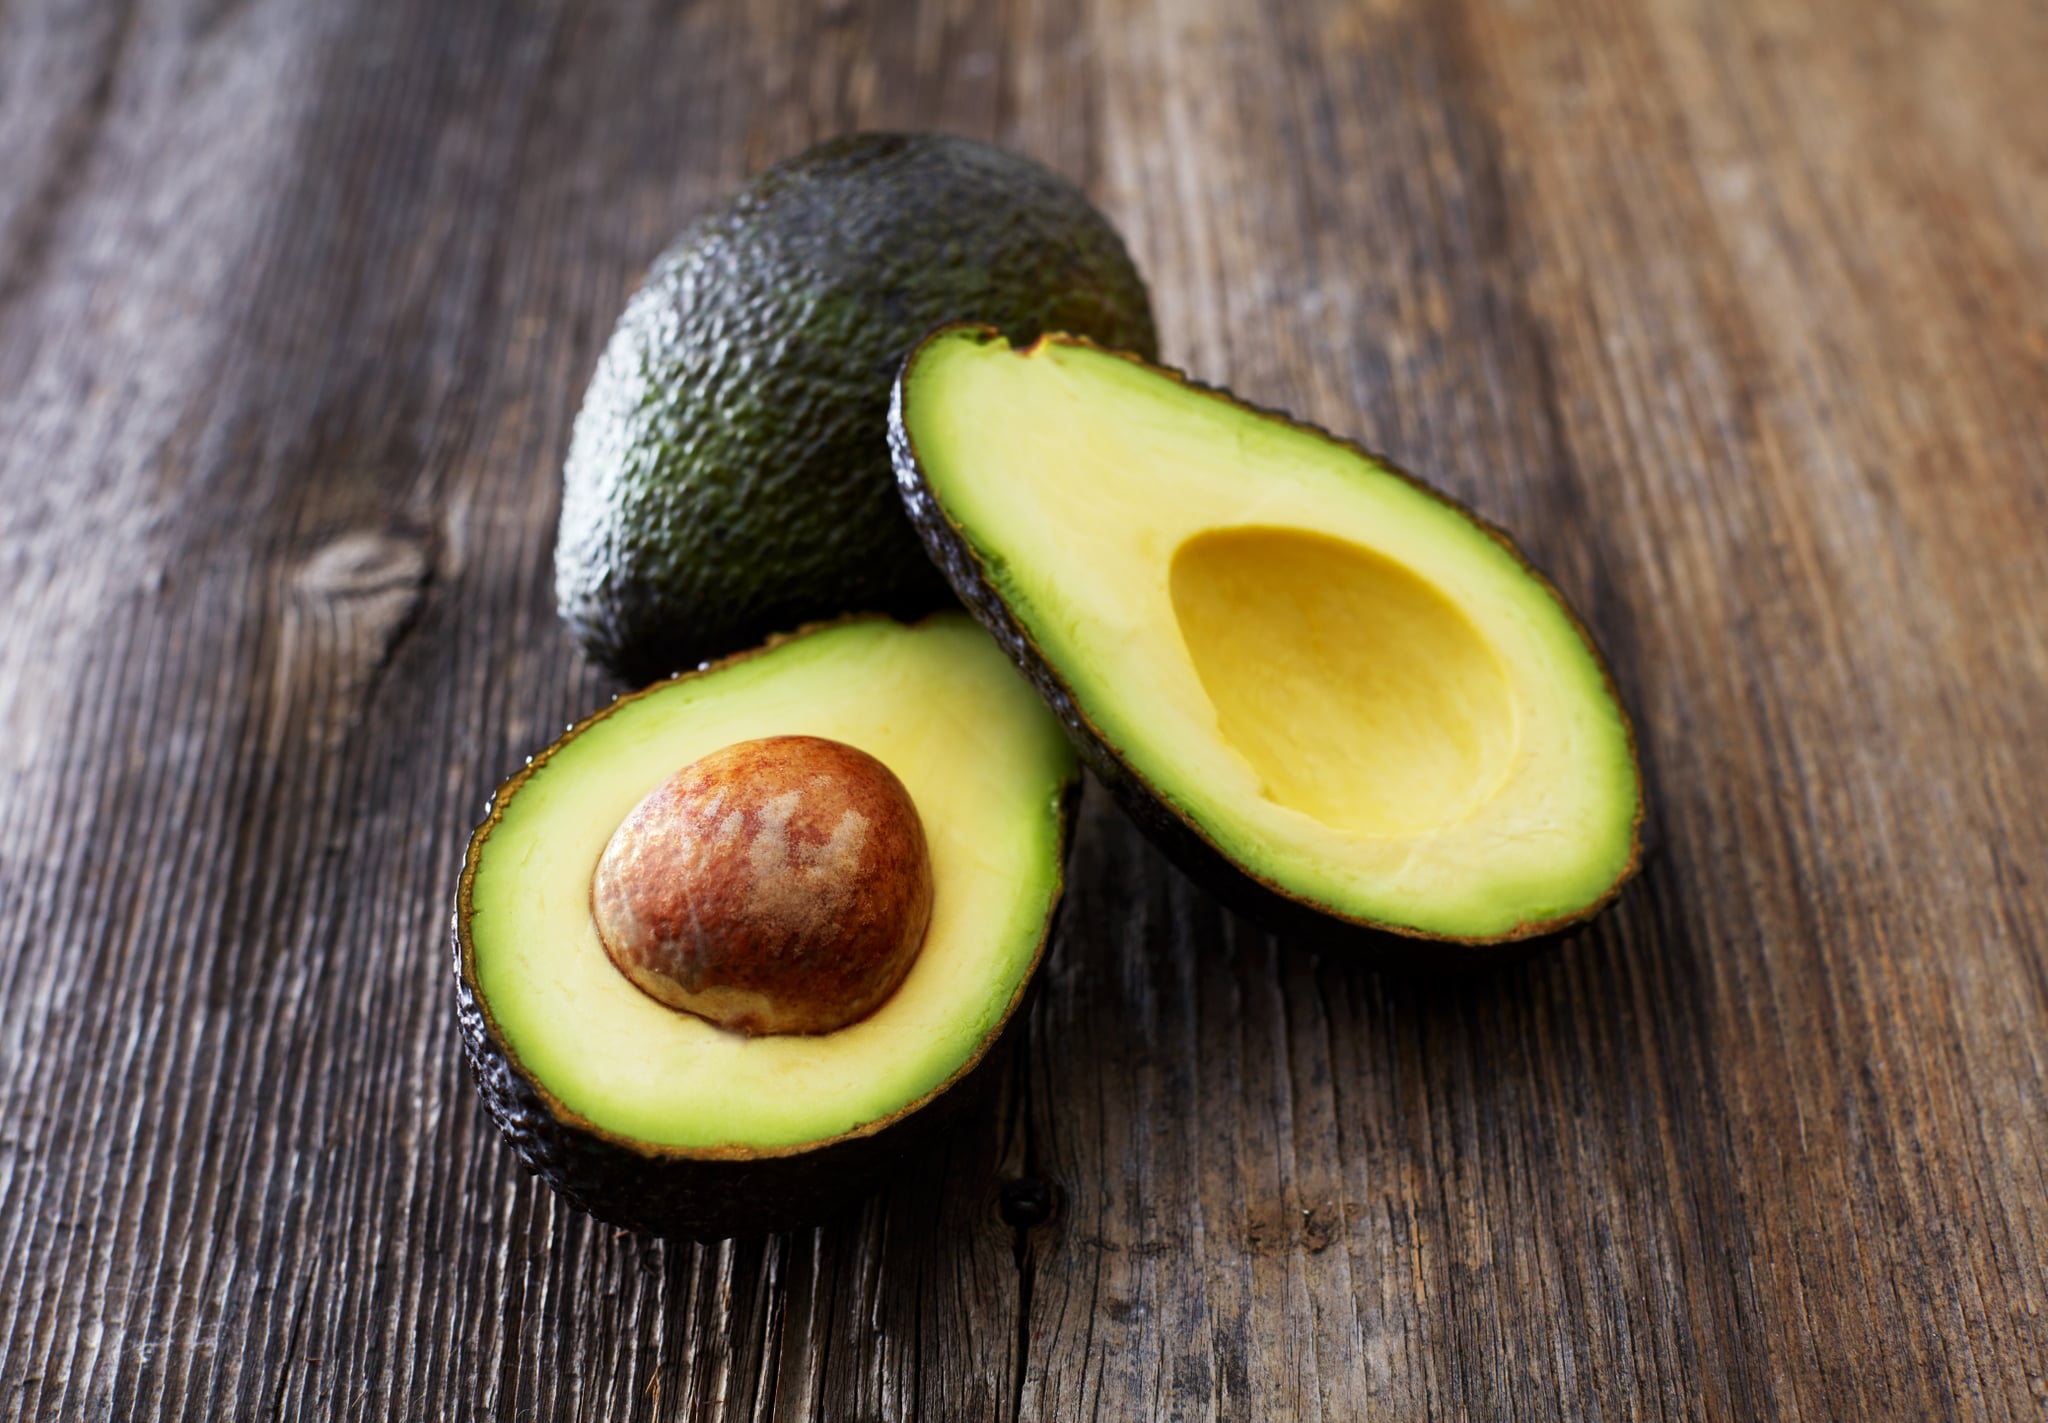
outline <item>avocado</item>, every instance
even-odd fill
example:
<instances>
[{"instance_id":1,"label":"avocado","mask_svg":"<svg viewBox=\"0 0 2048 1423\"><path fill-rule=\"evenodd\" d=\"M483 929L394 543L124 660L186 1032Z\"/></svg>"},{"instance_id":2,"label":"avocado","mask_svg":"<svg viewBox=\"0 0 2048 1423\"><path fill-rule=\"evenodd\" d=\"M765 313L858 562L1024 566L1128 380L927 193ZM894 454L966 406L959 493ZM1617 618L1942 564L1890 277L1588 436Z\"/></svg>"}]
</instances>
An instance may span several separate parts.
<instances>
[{"instance_id":1,"label":"avocado","mask_svg":"<svg viewBox=\"0 0 2048 1423\"><path fill-rule=\"evenodd\" d=\"M890 438L902 493L936 563L1064 721L1084 759L1131 814L1201 884L1272 928L1357 947L1387 965L1442 970L1520 954L1602 909L1637 868L1644 803L1632 731L1606 666L1582 624L1503 532L1380 457L1320 430L1087 341L1055 334L1020 352L987 326L953 326L934 333L908 359L894 390Z\"/></svg>"},{"instance_id":2,"label":"avocado","mask_svg":"<svg viewBox=\"0 0 2048 1423\"><path fill-rule=\"evenodd\" d=\"M957 610L910 625L870 615L815 627L622 698L574 726L499 789L463 860L453 927L460 1030L485 1105L519 1155L558 1191L602 1219L625 1227L707 1240L813 1224L837 1203L872 1187L985 1083L1041 959L1059 893L1078 770L1057 724L985 633ZM927 884L867 917L915 938L906 972L886 964L882 1000L850 1022L724 1026L665 1002L660 986L628 977L594 907L594 880L638 817L654 816L663 835L704 804L691 777L716 776L727 793L765 786L756 799L787 809L784 787L843 773L879 796L905 796L914 821L867 840L883 859L851 860L840 885L860 891L897 876L888 854L928 861ZM776 882L767 923L861 919L799 875ZM790 844L790 865L833 878L832 855L862 845L806 840L788 816L770 827ZM757 973L722 985L784 998L767 978L786 967L776 947L755 955ZM662 971L704 999L722 989L674 955ZM759 860L758 837L734 861ZM764 766L765 746L790 763Z\"/></svg>"},{"instance_id":3,"label":"avocado","mask_svg":"<svg viewBox=\"0 0 2048 1423\"><path fill-rule=\"evenodd\" d=\"M1152 356L1157 346L1147 291L1116 232L1079 190L1027 158L964 138L934 134L859 134L827 142L762 173L682 232L629 302L599 363L574 426L566 466L555 563L558 611L589 654L619 677L638 683L759 641L769 633L859 608L911 617L952 603L900 510L889 474L885 431L890 382L908 349L933 327L952 319L985 321L1022 340L1059 329Z\"/></svg>"}]
</instances>

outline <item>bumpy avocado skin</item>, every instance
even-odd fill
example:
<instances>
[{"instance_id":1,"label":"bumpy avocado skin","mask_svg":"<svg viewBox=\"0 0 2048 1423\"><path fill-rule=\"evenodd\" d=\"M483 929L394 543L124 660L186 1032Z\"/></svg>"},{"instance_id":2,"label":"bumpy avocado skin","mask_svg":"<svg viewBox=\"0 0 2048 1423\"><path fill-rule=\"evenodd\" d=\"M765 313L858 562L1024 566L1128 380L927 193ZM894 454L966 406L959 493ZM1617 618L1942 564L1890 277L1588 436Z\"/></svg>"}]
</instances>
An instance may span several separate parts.
<instances>
[{"instance_id":1,"label":"bumpy avocado skin","mask_svg":"<svg viewBox=\"0 0 2048 1423\"><path fill-rule=\"evenodd\" d=\"M1107 788L1122 810L1190 879L1229 908L1275 933L1349 956L1382 970L1421 977L1449 977L1518 963L1559 945L1608 906L1640 868L1643 797L1638 759L1636 843L1628 862L1604 896L1538 934L1500 941L1453 940L1392 931L1384 926L1352 919L1256 874L1220 851L1121 756L1080 708L1071 689L994 587L978 554L939 504L926 479L904 413L905 392L918 354L915 349L905 362L891 395L888 443L902 501L929 554L961 601L1013 661L1061 723L1082 764ZM1543 579L1505 534L1385 457L1361 450L1374 462L1453 507L1508 548L1534 578ZM1320 428L1247 402L1168 370L1175 379L1230 401L1249 414L1310 430L1325 440L1361 448ZM1627 726L1634 760L1634 733L1608 671L1608 689ZM958 323L950 334L967 329L993 341L999 333L972 323ZM1574 615L1573 620L1606 671L1606 661ZM919 348L950 333L932 332Z\"/></svg>"},{"instance_id":2,"label":"bumpy avocado skin","mask_svg":"<svg viewBox=\"0 0 2048 1423\"><path fill-rule=\"evenodd\" d=\"M858 607L910 617L951 602L902 513L890 477L885 432L891 380L910 347L937 324L959 320L986 321L1020 342L1046 331L1073 332L1153 359L1157 345L1148 294L1118 234L1078 189L1027 158L964 138L931 134L862 134L828 142L760 175L685 230L630 301L601 359L572 433L555 558L559 613L592 657L623 679L642 683L796 625Z\"/></svg>"}]
</instances>

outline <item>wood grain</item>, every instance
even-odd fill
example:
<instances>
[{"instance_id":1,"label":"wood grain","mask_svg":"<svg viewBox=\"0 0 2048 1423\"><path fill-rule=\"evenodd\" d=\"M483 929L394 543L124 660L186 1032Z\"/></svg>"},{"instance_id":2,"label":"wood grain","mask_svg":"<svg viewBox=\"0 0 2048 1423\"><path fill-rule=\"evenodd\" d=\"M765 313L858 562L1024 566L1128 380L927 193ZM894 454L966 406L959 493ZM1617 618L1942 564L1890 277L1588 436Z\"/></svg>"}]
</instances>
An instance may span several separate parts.
<instances>
[{"instance_id":1,"label":"wood grain","mask_svg":"<svg viewBox=\"0 0 2048 1423\"><path fill-rule=\"evenodd\" d=\"M0 1418L2036 1418L2048 1416L2048 938L2039 847L2048 842L2048 552L2048 12L2019 0L1868 6L1853 0L1369 0L1254 7L1209 0L389 6L59 1L0 10ZM1657 819L1652 864L1617 909L1563 953L1474 983L1399 983L1277 941L1220 912L1090 795L1064 930L1000 1103L897 1187L813 1232L713 1247L671 1246L595 1227L525 1179L479 1115L457 1051L442 938L462 838L494 781L608 691L554 625L548 563L566 429L611 318L666 236L747 172L831 132L940 127L1009 142L1085 182L1132 240L1174 363L1381 447L1510 527L1589 617L1640 720Z\"/></svg>"}]
</instances>

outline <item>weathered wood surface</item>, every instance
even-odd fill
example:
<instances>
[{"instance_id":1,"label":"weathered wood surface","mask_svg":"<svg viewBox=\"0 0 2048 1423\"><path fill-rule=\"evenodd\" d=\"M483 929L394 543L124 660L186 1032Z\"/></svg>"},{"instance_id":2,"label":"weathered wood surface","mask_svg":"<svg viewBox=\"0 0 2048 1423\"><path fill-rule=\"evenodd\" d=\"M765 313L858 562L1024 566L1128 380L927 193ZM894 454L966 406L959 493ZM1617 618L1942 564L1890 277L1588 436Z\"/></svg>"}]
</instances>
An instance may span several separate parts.
<instances>
[{"instance_id":1,"label":"weathered wood surface","mask_svg":"<svg viewBox=\"0 0 2048 1423\"><path fill-rule=\"evenodd\" d=\"M733 5L17 3L0 8L0 1418L2040 1418L2048 1408L2048 926L2048 540L2048 11L2023 0L1876 7L1859 0L1589 0ZM999 1110L913 1178L829 1228L764 1242L677 1248L592 1226L527 1181L481 1119L457 1053L443 936L461 840L494 780L608 690L556 629L547 582L560 453L597 347L637 273L675 227L750 170L831 131L940 126L1010 142L1085 182L1123 227L1155 288L1169 360L1385 448L1516 530L1605 639L1644 735L1659 847L1640 885L1574 947L1527 967L1461 986L1396 983L1272 940L1220 913L1091 797L1065 929ZM1003 1181L1052 1182L1057 1214L1019 1231L997 1209Z\"/></svg>"}]
</instances>

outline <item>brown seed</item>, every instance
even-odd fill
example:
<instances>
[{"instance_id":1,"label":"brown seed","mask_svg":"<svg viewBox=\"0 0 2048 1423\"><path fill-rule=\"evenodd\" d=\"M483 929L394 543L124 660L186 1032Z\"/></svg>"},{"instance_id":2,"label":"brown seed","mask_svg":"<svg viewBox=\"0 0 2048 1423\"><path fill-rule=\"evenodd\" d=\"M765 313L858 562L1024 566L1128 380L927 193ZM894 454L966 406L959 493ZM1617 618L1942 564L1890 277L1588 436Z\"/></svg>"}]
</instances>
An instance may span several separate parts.
<instances>
[{"instance_id":1,"label":"brown seed","mask_svg":"<svg viewBox=\"0 0 2048 1423\"><path fill-rule=\"evenodd\" d=\"M614 964L643 991L667 1005L747 1033L825 1033L866 1017L897 988L921 947L931 913L934 886L921 818L901 781L874 756L833 740L804 736L782 736L732 744L677 771L634 807L614 833L593 875L591 904L599 933Z\"/></svg>"}]
</instances>

